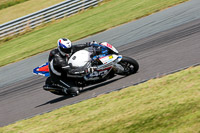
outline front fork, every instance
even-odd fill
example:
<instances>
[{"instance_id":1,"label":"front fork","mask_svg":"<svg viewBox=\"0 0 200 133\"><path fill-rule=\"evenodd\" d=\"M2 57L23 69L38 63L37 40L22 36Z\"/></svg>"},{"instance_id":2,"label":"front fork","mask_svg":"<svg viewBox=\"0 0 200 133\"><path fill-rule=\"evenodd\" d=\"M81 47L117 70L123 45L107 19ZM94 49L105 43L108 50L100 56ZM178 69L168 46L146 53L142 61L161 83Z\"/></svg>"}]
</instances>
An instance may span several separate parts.
<instances>
[{"instance_id":1,"label":"front fork","mask_svg":"<svg viewBox=\"0 0 200 133\"><path fill-rule=\"evenodd\" d=\"M120 64L119 63L122 59L122 55L118 55L118 58L115 60L114 69L116 73L117 74L125 72L124 71L124 67Z\"/></svg>"}]
</instances>

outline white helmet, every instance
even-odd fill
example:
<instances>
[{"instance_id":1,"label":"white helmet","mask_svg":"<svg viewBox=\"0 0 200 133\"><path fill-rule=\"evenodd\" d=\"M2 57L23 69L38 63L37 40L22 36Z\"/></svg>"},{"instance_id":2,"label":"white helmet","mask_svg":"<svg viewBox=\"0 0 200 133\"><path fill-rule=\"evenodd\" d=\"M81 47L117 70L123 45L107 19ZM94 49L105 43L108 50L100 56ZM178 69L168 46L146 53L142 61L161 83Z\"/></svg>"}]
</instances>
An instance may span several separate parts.
<instances>
[{"instance_id":1,"label":"white helmet","mask_svg":"<svg viewBox=\"0 0 200 133\"><path fill-rule=\"evenodd\" d=\"M70 54L71 53L71 49L72 45L70 40L65 38L60 38L62 39L59 39L57 43L59 52L64 56L67 54Z\"/></svg>"}]
</instances>

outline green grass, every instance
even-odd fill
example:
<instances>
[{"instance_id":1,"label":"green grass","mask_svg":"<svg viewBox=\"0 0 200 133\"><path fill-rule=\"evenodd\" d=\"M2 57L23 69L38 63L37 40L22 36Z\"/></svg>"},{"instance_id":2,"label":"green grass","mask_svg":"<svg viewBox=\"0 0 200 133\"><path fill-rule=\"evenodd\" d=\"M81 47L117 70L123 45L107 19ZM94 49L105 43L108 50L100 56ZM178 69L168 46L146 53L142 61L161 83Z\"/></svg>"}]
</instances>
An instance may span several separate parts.
<instances>
[{"instance_id":1,"label":"green grass","mask_svg":"<svg viewBox=\"0 0 200 133\"><path fill-rule=\"evenodd\" d=\"M145 83L123 89L122 90L99 96L76 104L64 107L46 114L36 116L30 119L19 121L13 124L0 128L0 132L6 132L35 133L39 132L44 133L52 133L56 132L67 133L65 132L74 133L85 133L89 132L94 133L98 132L106 133L108 132L117 133L165 133L169 132L176 133L200 133L200 66L187 69L186 70L159 78L150 80Z\"/></svg>"},{"instance_id":2,"label":"green grass","mask_svg":"<svg viewBox=\"0 0 200 133\"><path fill-rule=\"evenodd\" d=\"M0 24L6 23L7 22L18 18L29 14L40 10L48 7L61 2L65 0L0 0L0 7L2 6L7 8L5 8L0 10ZM8 5L12 5L14 6L7 7ZM18 5L14 5L12 4L16 4ZM20 2L22 3L19 3Z\"/></svg>"},{"instance_id":3,"label":"green grass","mask_svg":"<svg viewBox=\"0 0 200 133\"><path fill-rule=\"evenodd\" d=\"M185 0L143 0L112 0L99 6L84 12L82 12L71 17L67 18L57 21L55 21L47 26L40 28L21 36L9 41L0 44L0 66L17 61L39 53L56 47L56 43L58 39L62 37L66 37L74 41L79 39L108 29L115 26L137 19L148 15L168 7L182 2L187 1ZM106 41L105 39L101 41Z\"/></svg>"},{"instance_id":4,"label":"green grass","mask_svg":"<svg viewBox=\"0 0 200 133\"><path fill-rule=\"evenodd\" d=\"M29 1L27 0L1 0L0 3L0 10L8 7L16 5L20 3L22 3L26 1Z\"/></svg>"}]
</instances>

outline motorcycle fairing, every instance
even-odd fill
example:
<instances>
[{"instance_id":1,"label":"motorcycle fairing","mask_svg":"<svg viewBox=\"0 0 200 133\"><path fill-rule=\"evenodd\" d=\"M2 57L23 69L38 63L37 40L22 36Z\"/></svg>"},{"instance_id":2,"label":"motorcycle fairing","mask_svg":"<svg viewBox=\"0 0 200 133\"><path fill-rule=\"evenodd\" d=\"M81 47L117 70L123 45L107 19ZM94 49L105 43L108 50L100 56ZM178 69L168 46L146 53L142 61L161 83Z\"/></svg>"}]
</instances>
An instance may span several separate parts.
<instances>
[{"instance_id":1,"label":"motorcycle fairing","mask_svg":"<svg viewBox=\"0 0 200 133\"><path fill-rule=\"evenodd\" d=\"M113 54L114 55L108 55L104 57L98 59L104 64L107 64L111 62L112 62L118 58L118 56Z\"/></svg>"},{"instance_id":2,"label":"motorcycle fairing","mask_svg":"<svg viewBox=\"0 0 200 133\"><path fill-rule=\"evenodd\" d=\"M95 71L94 72L89 74L85 76L84 75L84 79L87 81L92 80L98 80L103 78L111 71L112 67L113 66L109 66L109 67Z\"/></svg>"},{"instance_id":3,"label":"motorcycle fairing","mask_svg":"<svg viewBox=\"0 0 200 133\"><path fill-rule=\"evenodd\" d=\"M116 53L118 53L117 49L113 46L110 44L106 42L102 42L104 43L100 43L100 45L104 46L110 49Z\"/></svg>"},{"instance_id":4,"label":"motorcycle fairing","mask_svg":"<svg viewBox=\"0 0 200 133\"><path fill-rule=\"evenodd\" d=\"M116 64L113 62L119 58L121 58L121 55L120 57L116 55L112 54L114 55L109 55L99 58L99 59L103 64L97 67L97 71L95 71L92 73L85 76L84 77L84 78L86 81L91 80L96 80L104 78L111 70L114 64Z\"/></svg>"},{"instance_id":5,"label":"motorcycle fairing","mask_svg":"<svg viewBox=\"0 0 200 133\"><path fill-rule=\"evenodd\" d=\"M47 77L49 77L50 74L49 73L48 62L46 62L46 63L39 66L33 69L33 74L40 75Z\"/></svg>"},{"instance_id":6,"label":"motorcycle fairing","mask_svg":"<svg viewBox=\"0 0 200 133\"><path fill-rule=\"evenodd\" d=\"M86 65L88 61L89 62L91 59L90 54L91 53L85 50L80 50L78 51L71 56L68 62L70 64L71 63L73 67L82 67Z\"/></svg>"}]
</instances>

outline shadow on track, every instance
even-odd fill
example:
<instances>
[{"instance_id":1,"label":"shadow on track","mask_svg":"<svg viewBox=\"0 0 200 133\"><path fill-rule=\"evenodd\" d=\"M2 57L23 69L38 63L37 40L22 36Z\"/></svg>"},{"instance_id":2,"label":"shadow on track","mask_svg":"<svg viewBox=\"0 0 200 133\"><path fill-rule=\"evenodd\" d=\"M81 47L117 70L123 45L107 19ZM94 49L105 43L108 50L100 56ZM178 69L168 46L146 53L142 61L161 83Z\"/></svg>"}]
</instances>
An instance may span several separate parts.
<instances>
[{"instance_id":1,"label":"shadow on track","mask_svg":"<svg viewBox=\"0 0 200 133\"><path fill-rule=\"evenodd\" d=\"M95 85L90 86L87 88L80 91L81 92L79 96L73 97L69 95L60 97L57 98L49 101L43 104L36 106L35 108L41 107L49 104L52 104L63 101L64 100L71 98L75 98L81 96L81 93L85 93L92 90L97 89L98 89L98 88L111 83L121 79L125 77L117 77L119 78L109 80ZM80 101L79 99L78 101Z\"/></svg>"},{"instance_id":2,"label":"shadow on track","mask_svg":"<svg viewBox=\"0 0 200 133\"><path fill-rule=\"evenodd\" d=\"M59 97L55 99L49 101L43 104L36 106L35 108L41 107L49 104L53 104L70 98L73 96L61 96L63 97Z\"/></svg>"},{"instance_id":3,"label":"shadow on track","mask_svg":"<svg viewBox=\"0 0 200 133\"><path fill-rule=\"evenodd\" d=\"M108 80L109 81L104 81L104 82L93 85L90 86L80 91L83 93L84 92L85 94L85 92L93 90L99 88L97 87L102 87L103 86L111 83L121 79L126 77L117 77L119 78Z\"/></svg>"}]
</instances>

